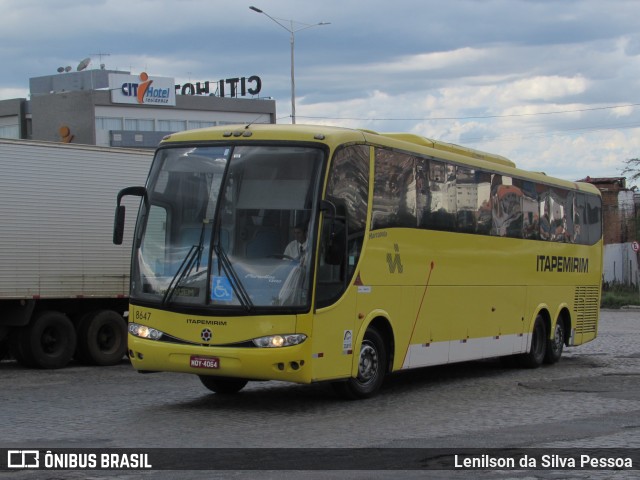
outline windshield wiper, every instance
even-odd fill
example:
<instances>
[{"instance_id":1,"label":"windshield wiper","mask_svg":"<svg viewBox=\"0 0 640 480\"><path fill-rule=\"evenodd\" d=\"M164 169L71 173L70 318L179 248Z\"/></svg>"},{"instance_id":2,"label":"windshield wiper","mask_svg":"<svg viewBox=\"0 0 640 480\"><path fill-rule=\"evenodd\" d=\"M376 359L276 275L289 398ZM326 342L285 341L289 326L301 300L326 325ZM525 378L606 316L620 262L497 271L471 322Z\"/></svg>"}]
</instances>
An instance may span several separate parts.
<instances>
[{"instance_id":1,"label":"windshield wiper","mask_svg":"<svg viewBox=\"0 0 640 480\"><path fill-rule=\"evenodd\" d=\"M178 287L186 277L189 277L195 266L197 271L200 267L203 249L205 226L209 223L209 219L203 219L198 244L192 245L172 279L164 294L162 301L162 305L165 305L170 302Z\"/></svg>"},{"instance_id":2,"label":"windshield wiper","mask_svg":"<svg viewBox=\"0 0 640 480\"><path fill-rule=\"evenodd\" d=\"M238 298L242 306L249 312L253 309L253 304L244 286L240 281L226 253L222 248L218 240L214 245L214 250L220 260L219 264L226 275L231 278L230 284L234 292Z\"/></svg>"}]
</instances>

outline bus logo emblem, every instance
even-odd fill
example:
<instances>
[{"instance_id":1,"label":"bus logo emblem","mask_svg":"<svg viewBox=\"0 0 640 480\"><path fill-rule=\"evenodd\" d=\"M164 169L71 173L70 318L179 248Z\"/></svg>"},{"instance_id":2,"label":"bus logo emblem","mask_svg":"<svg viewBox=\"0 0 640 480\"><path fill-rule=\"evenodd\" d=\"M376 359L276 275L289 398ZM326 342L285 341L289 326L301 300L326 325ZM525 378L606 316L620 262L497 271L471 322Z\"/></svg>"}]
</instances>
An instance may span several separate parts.
<instances>
[{"instance_id":1,"label":"bus logo emblem","mask_svg":"<svg viewBox=\"0 0 640 480\"><path fill-rule=\"evenodd\" d=\"M211 330L207 329L203 329L201 333L201 339L206 342L209 342L212 338L212 334Z\"/></svg>"},{"instance_id":2,"label":"bus logo emblem","mask_svg":"<svg viewBox=\"0 0 640 480\"><path fill-rule=\"evenodd\" d=\"M401 275L403 272L403 267L400 256L398 244L394 244L394 248L395 254L387 253L386 258L389 268L389 272L393 274L397 270Z\"/></svg>"}]
</instances>

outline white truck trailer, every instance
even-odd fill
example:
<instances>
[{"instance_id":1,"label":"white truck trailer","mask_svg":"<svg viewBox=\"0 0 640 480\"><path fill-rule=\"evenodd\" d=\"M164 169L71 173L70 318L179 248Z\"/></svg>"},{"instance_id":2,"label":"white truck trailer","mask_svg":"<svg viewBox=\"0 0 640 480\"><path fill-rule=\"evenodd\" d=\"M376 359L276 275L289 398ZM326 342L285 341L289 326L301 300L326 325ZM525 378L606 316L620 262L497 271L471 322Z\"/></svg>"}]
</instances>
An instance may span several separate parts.
<instances>
[{"instance_id":1,"label":"white truck trailer","mask_svg":"<svg viewBox=\"0 0 640 480\"><path fill-rule=\"evenodd\" d=\"M125 185L144 184L154 152L141 150L18 140L0 139L0 359L10 352L22 365L43 368L62 368L73 358L83 363L109 365L120 362L126 353L127 343L125 314L128 308L130 250L112 244L113 214L117 194ZM125 244L131 245L132 234L131 227L125 234ZM127 206L129 212L136 212L138 205L135 201Z\"/></svg>"}]
</instances>

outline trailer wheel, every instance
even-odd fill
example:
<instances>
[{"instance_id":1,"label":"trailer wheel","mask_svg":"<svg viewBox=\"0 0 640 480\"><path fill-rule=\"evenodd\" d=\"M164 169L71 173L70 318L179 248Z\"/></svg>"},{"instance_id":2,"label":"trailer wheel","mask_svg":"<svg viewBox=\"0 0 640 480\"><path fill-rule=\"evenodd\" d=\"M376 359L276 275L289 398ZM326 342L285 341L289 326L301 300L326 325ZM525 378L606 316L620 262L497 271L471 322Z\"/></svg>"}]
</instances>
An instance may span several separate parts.
<instances>
[{"instance_id":1,"label":"trailer wheel","mask_svg":"<svg viewBox=\"0 0 640 480\"><path fill-rule=\"evenodd\" d=\"M66 315L55 311L43 311L35 318L29 326L20 329L17 336L16 359L21 363L27 366L48 369L62 368L68 364L72 357L76 346L76 334L72 323Z\"/></svg>"},{"instance_id":2,"label":"trailer wheel","mask_svg":"<svg viewBox=\"0 0 640 480\"><path fill-rule=\"evenodd\" d=\"M10 353L20 365L27 367L36 367L32 357L27 355L26 351L24 350L29 348L29 330L28 326L14 328L10 335Z\"/></svg>"},{"instance_id":3,"label":"trailer wheel","mask_svg":"<svg viewBox=\"0 0 640 480\"><path fill-rule=\"evenodd\" d=\"M3 338L5 339L0 340L0 361L1 361L6 357L9 352L9 342L7 338Z\"/></svg>"},{"instance_id":4,"label":"trailer wheel","mask_svg":"<svg viewBox=\"0 0 640 480\"><path fill-rule=\"evenodd\" d=\"M127 347L127 326L123 317L115 311L107 310L89 312L80 319L77 330L77 346L75 354L75 358L83 363L104 366L110 366L120 363L126 353Z\"/></svg>"}]
</instances>

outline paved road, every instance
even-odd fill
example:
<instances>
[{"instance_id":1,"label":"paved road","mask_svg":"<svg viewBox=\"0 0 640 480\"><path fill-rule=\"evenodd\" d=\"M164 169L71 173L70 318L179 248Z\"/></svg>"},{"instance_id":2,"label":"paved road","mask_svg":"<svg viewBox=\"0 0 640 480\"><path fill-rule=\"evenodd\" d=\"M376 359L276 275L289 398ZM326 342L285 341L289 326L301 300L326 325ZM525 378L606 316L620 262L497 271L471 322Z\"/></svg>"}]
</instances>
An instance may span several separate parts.
<instances>
[{"instance_id":1,"label":"paved road","mask_svg":"<svg viewBox=\"0 0 640 480\"><path fill-rule=\"evenodd\" d=\"M27 370L10 361L0 362L0 448L165 448L275 447L452 448L538 448L542 449L623 447L640 448L640 311L636 310L602 311L599 338L586 345L566 350L559 364L532 370L508 369L496 361L475 362L413 371L390 377L379 396L365 401L347 402L336 397L331 389L323 385L301 386L277 382L251 383L237 397L217 396L204 388L196 377L167 373L139 375L125 362L115 367L93 368L73 365L65 369L53 371ZM376 472L306 472L303 478L463 478L637 478L634 471L529 471L454 472L450 471ZM23 472L0 473L0 478L94 478L241 478L286 479L300 478L300 472L131 472L100 471L82 472Z\"/></svg>"}]
</instances>

